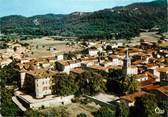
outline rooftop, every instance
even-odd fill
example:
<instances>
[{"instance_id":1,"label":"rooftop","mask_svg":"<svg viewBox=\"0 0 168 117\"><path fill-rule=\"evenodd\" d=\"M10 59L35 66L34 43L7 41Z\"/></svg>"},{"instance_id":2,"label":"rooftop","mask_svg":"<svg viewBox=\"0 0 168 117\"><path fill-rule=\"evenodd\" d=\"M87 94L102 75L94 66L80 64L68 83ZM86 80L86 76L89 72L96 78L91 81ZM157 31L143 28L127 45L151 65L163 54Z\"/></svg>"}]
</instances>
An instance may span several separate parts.
<instances>
[{"instance_id":1,"label":"rooftop","mask_svg":"<svg viewBox=\"0 0 168 117\"><path fill-rule=\"evenodd\" d=\"M49 70L39 69L37 70L31 71L27 71L27 73L34 76L34 78L43 78L50 77L56 74L56 72Z\"/></svg>"},{"instance_id":2,"label":"rooftop","mask_svg":"<svg viewBox=\"0 0 168 117\"><path fill-rule=\"evenodd\" d=\"M136 74L136 79L140 79L148 76L145 74L138 74L137 76Z\"/></svg>"},{"instance_id":3,"label":"rooftop","mask_svg":"<svg viewBox=\"0 0 168 117\"><path fill-rule=\"evenodd\" d=\"M103 71L106 71L108 69L105 67L100 66L96 65L90 66L91 70L92 69Z\"/></svg>"},{"instance_id":4,"label":"rooftop","mask_svg":"<svg viewBox=\"0 0 168 117\"><path fill-rule=\"evenodd\" d=\"M77 74L81 74L85 72L86 71L81 68L76 68L70 71Z\"/></svg>"},{"instance_id":5,"label":"rooftop","mask_svg":"<svg viewBox=\"0 0 168 117\"><path fill-rule=\"evenodd\" d=\"M141 91L139 92L135 92L135 93L124 96L122 96L119 98L130 102L136 101L135 100L135 98L140 97L146 94L144 93L146 92Z\"/></svg>"},{"instance_id":6,"label":"rooftop","mask_svg":"<svg viewBox=\"0 0 168 117\"><path fill-rule=\"evenodd\" d=\"M168 96L168 86L164 86L157 88L157 90L163 93Z\"/></svg>"},{"instance_id":7,"label":"rooftop","mask_svg":"<svg viewBox=\"0 0 168 117\"><path fill-rule=\"evenodd\" d=\"M150 80L146 80L141 82L140 83L141 88L143 88L147 86L151 85L156 82L155 81L154 79L148 79Z\"/></svg>"},{"instance_id":8,"label":"rooftop","mask_svg":"<svg viewBox=\"0 0 168 117\"><path fill-rule=\"evenodd\" d=\"M80 60L59 60L61 61L56 61L59 63L65 66L75 63L78 63L82 61Z\"/></svg>"},{"instance_id":9,"label":"rooftop","mask_svg":"<svg viewBox=\"0 0 168 117\"><path fill-rule=\"evenodd\" d=\"M160 72L168 72L168 67L165 67L161 68L156 69Z\"/></svg>"},{"instance_id":10,"label":"rooftop","mask_svg":"<svg viewBox=\"0 0 168 117\"><path fill-rule=\"evenodd\" d=\"M156 89L160 87L160 85L156 85L150 84L152 85L149 85L143 88L143 90L148 91Z\"/></svg>"}]
</instances>

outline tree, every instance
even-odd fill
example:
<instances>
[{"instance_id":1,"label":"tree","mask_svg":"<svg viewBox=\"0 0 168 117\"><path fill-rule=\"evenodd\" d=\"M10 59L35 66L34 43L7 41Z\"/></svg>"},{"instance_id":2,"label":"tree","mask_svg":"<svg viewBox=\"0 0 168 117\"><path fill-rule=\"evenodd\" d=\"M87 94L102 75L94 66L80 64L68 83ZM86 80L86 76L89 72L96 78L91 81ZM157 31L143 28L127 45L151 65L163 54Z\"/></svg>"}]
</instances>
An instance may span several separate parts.
<instances>
[{"instance_id":1,"label":"tree","mask_svg":"<svg viewBox=\"0 0 168 117\"><path fill-rule=\"evenodd\" d=\"M128 117L129 115L129 106L124 102L120 102L122 103L119 103L116 109L116 117Z\"/></svg>"},{"instance_id":2,"label":"tree","mask_svg":"<svg viewBox=\"0 0 168 117\"><path fill-rule=\"evenodd\" d=\"M97 73L98 72L91 71L87 71L83 73L78 79L80 79L78 84L79 86L79 90L78 94L81 94L94 95L99 92L104 92L106 89L105 82L103 81L104 79L102 75Z\"/></svg>"},{"instance_id":3,"label":"tree","mask_svg":"<svg viewBox=\"0 0 168 117\"><path fill-rule=\"evenodd\" d=\"M68 117L69 116L68 112L67 112L65 107L59 106L61 107L56 108L58 107L50 108L48 108L47 111L45 111L31 110L31 109L26 111L24 114L26 117Z\"/></svg>"},{"instance_id":4,"label":"tree","mask_svg":"<svg viewBox=\"0 0 168 117\"><path fill-rule=\"evenodd\" d=\"M1 109L0 114L1 112L2 116L19 116L20 115L21 117L22 113L21 110L14 104L12 100L13 92L14 92L13 89L9 89L2 87L1 90Z\"/></svg>"},{"instance_id":5,"label":"tree","mask_svg":"<svg viewBox=\"0 0 168 117\"><path fill-rule=\"evenodd\" d=\"M141 97L138 97L135 102L135 107L136 115L133 116L142 117L157 117L157 114L155 113L155 109L157 106L157 102L158 102L155 96L151 95L145 95Z\"/></svg>"},{"instance_id":6,"label":"tree","mask_svg":"<svg viewBox=\"0 0 168 117\"><path fill-rule=\"evenodd\" d=\"M114 106L105 106L101 107L98 111L93 113L94 116L97 117L115 117L115 112L116 110Z\"/></svg>"},{"instance_id":7,"label":"tree","mask_svg":"<svg viewBox=\"0 0 168 117\"><path fill-rule=\"evenodd\" d=\"M86 117L88 116L84 113L81 113L76 116L78 117Z\"/></svg>"},{"instance_id":8,"label":"tree","mask_svg":"<svg viewBox=\"0 0 168 117\"><path fill-rule=\"evenodd\" d=\"M123 92L124 93L128 94L126 93L132 93L136 91L138 87L138 83L135 79L135 76L131 75L129 76L123 77L122 82L121 80Z\"/></svg>"},{"instance_id":9,"label":"tree","mask_svg":"<svg viewBox=\"0 0 168 117\"><path fill-rule=\"evenodd\" d=\"M108 78L107 81L107 82L106 86L109 93L112 93L113 92L117 94L122 94L122 86L121 82L120 82L123 76L122 73L122 69L114 69L110 71L107 78Z\"/></svg>"},{"instance_id":10,"label":"tree","mask_svg":"<svg viewBox=\"0 0 168 117\"><path fill-rule=\"evenodd\" d=\"M113 50L111 45L107 45L106 50L108 52Z\"/></svg>"},{"instance_id":11,"label":"tree","mask_svg":"<svg viewBox=\"0 0 168 117\"><path fill-rule=\"evenodd\" d=\"M18 72L14 69L16 62L13 62L9 64L10 65L4 66L4 67L0 69L0 75L1 77L0 78L8 85L9 84L13 84L18 82L19 81L19 77Z\"/></svg>"},{"instance_id":12,"label":"tree","mask_svg":"<svg viewBox=\"0 0 168 117\"><path fill-rule=\"evenodd\" d=\"M41 115L41 117L45 115L42 115L39 111L33 110L29 109L31 110L28 110L23 114L27 117L40 117Z\"/></svg>"},{"instance_id":13,"label":"tree","mask_svg":"<svg viewBox=\"0 0 168 117\"><path fill-rule=\"evenodd\" d=\"M75 82L75 80L73 76L69 76L65 74L57 74L55 80L56 78L56 85L57 89L56 87L56 93L61 96L63 96L72 95L76 93L78 89L78 87Z\"/></svg>"},{"instance_id":14,"label":"tree","mask_svg":"<svg viewBox=\"0 0 168 117\"><path fill-rule=\"evenodd\" d=\"M111 70L110 71L108 77L113 80L120 81L123 76L122 71L123 73L122 69L113 69Z\"/></svg>"},{"instance_id":15,"label":"tree","mask_svg":"<svg viewBox=\"0 0 168 117\"><path fill-rule=\"evenodd\" d=\"M14 69L15 62L12 62L12 63L2 68L0 68L0 75L1 91L1 112L2 116L22 116L22 113L20 109L13 103L12 98L14 91L13 87L12 89L8 89L6 86L10 84L11 85L15 87L17 87L17 84L15 83L18 79L16 71Z\"/></svg>"},{"instance_id":16,"label":"tree","mask_svg":"<svg viewBox=\"0 0 168 117\"><path fill-rule=\"evenodd\" d=\"M164 99L161 97L157 97L158 103L158 107L166 112L162 115L166 117L168 114L168 99Z\"/></svg>"}]
</instances>

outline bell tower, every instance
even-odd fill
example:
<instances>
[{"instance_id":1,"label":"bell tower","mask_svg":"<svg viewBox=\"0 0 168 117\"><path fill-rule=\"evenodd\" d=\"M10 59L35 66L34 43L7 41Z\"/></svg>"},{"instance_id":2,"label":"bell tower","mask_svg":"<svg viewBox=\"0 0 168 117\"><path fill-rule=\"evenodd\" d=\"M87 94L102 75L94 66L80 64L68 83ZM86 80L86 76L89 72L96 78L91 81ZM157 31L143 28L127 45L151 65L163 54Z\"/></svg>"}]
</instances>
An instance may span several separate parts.
<instances>
[{"instance_id":1,"label":"bell tower","mask_svg":"<svg viewBox=\"0 0 168 117\"><path fill-rule=\"evenodd\" d=\"M125 56L123 63L123 74L126 75L128 74L128 67L132 66L131 65L131 60L129 56L128 49L127 47L126 51Z\"/></svg>"}]
</instances>

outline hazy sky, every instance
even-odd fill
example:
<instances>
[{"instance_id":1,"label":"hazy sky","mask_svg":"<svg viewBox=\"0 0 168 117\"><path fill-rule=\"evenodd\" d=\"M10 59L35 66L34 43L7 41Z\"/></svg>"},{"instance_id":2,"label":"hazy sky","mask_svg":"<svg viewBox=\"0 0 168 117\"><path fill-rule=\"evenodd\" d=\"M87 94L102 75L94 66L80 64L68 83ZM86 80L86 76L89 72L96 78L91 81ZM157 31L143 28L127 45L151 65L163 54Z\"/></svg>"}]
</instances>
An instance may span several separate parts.
<instances>
[{"instance_id":1,"label":"hazy sky","mask_svg":"<svg viewBox=\"0 0 168 117\"><path fill-rule=\"evenodd\" d=\"M153 1L151 0L0 0L0 17L4 16L17 14L18 15L31 16L39 14L45 14L49 13L60 14L66 14L77 11L94 11L106 8L112 8L112 7L125 5L136 2L144 2Z\"/></svg>"}]
</instances>

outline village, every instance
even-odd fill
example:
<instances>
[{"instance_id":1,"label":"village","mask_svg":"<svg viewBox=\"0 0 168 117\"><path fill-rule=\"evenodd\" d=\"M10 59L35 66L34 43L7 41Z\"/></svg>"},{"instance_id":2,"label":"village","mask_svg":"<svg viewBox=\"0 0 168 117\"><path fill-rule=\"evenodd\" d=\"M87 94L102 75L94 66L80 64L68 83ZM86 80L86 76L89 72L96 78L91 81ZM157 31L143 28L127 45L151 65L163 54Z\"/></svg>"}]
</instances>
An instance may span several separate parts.
<instances>
[{"instance_id":1,"label":"village","mask_svg":"<svg viewBox=\"0 0 168 117\"><path fill-rule=\"evenodd\" d=\"M111 71L117 70L121 70L123 77L132 76L138 84L137 89L131 93L126 92L125 95L120 96L116 95L109 94L104 91L96 92L96 95L80 94L80 95L86 98L91 100L97 104L101 105L102 103L107 105L111 102L119 103L123 101L127 102L129 106L134 106L135 99L146 94L162 95L160 96L164 99L168 99L168 85L167 87L168 79L168 46L159 46L168 43L167 39L158 40L156 41L147 40L146 41L147 37L139 40L140 41L127 43L119 42L115 43L113 42L101 40L95 41L73 41L73 45L71 44L72 42L68 42L69 44L60 45L64 47L61 49L57 49L57 46L50 46L46 48L41 46L41 48L36 46L35 48L39 50L38 57L32 56L35 55L35 51L32 53L33 50L30 44L25 45L19 41L15 42L7 42L8 48L2 51L0 55L0 65L2 68L7 65L15 61L16 65L14 69L18 72L20 81L18 81L20 85L19 89L16 89L12 98L14 102L23 111L29 108L34 109L39 109L58 106L63 105L67 105L73 103L73 99L75 98L75 94L67 95L57 95L58 90L57 83L54 78L62 74L69 76L74 76L77 78L87 71L93 71L99 74L107 74ZM49 54L39 55L40 51L44 50L46 49ZM103 77L102 81L107 84L107 79ZM91 82L89 78L85 77L84 78L87 82Z\"/></svg>"}]
</instances>

